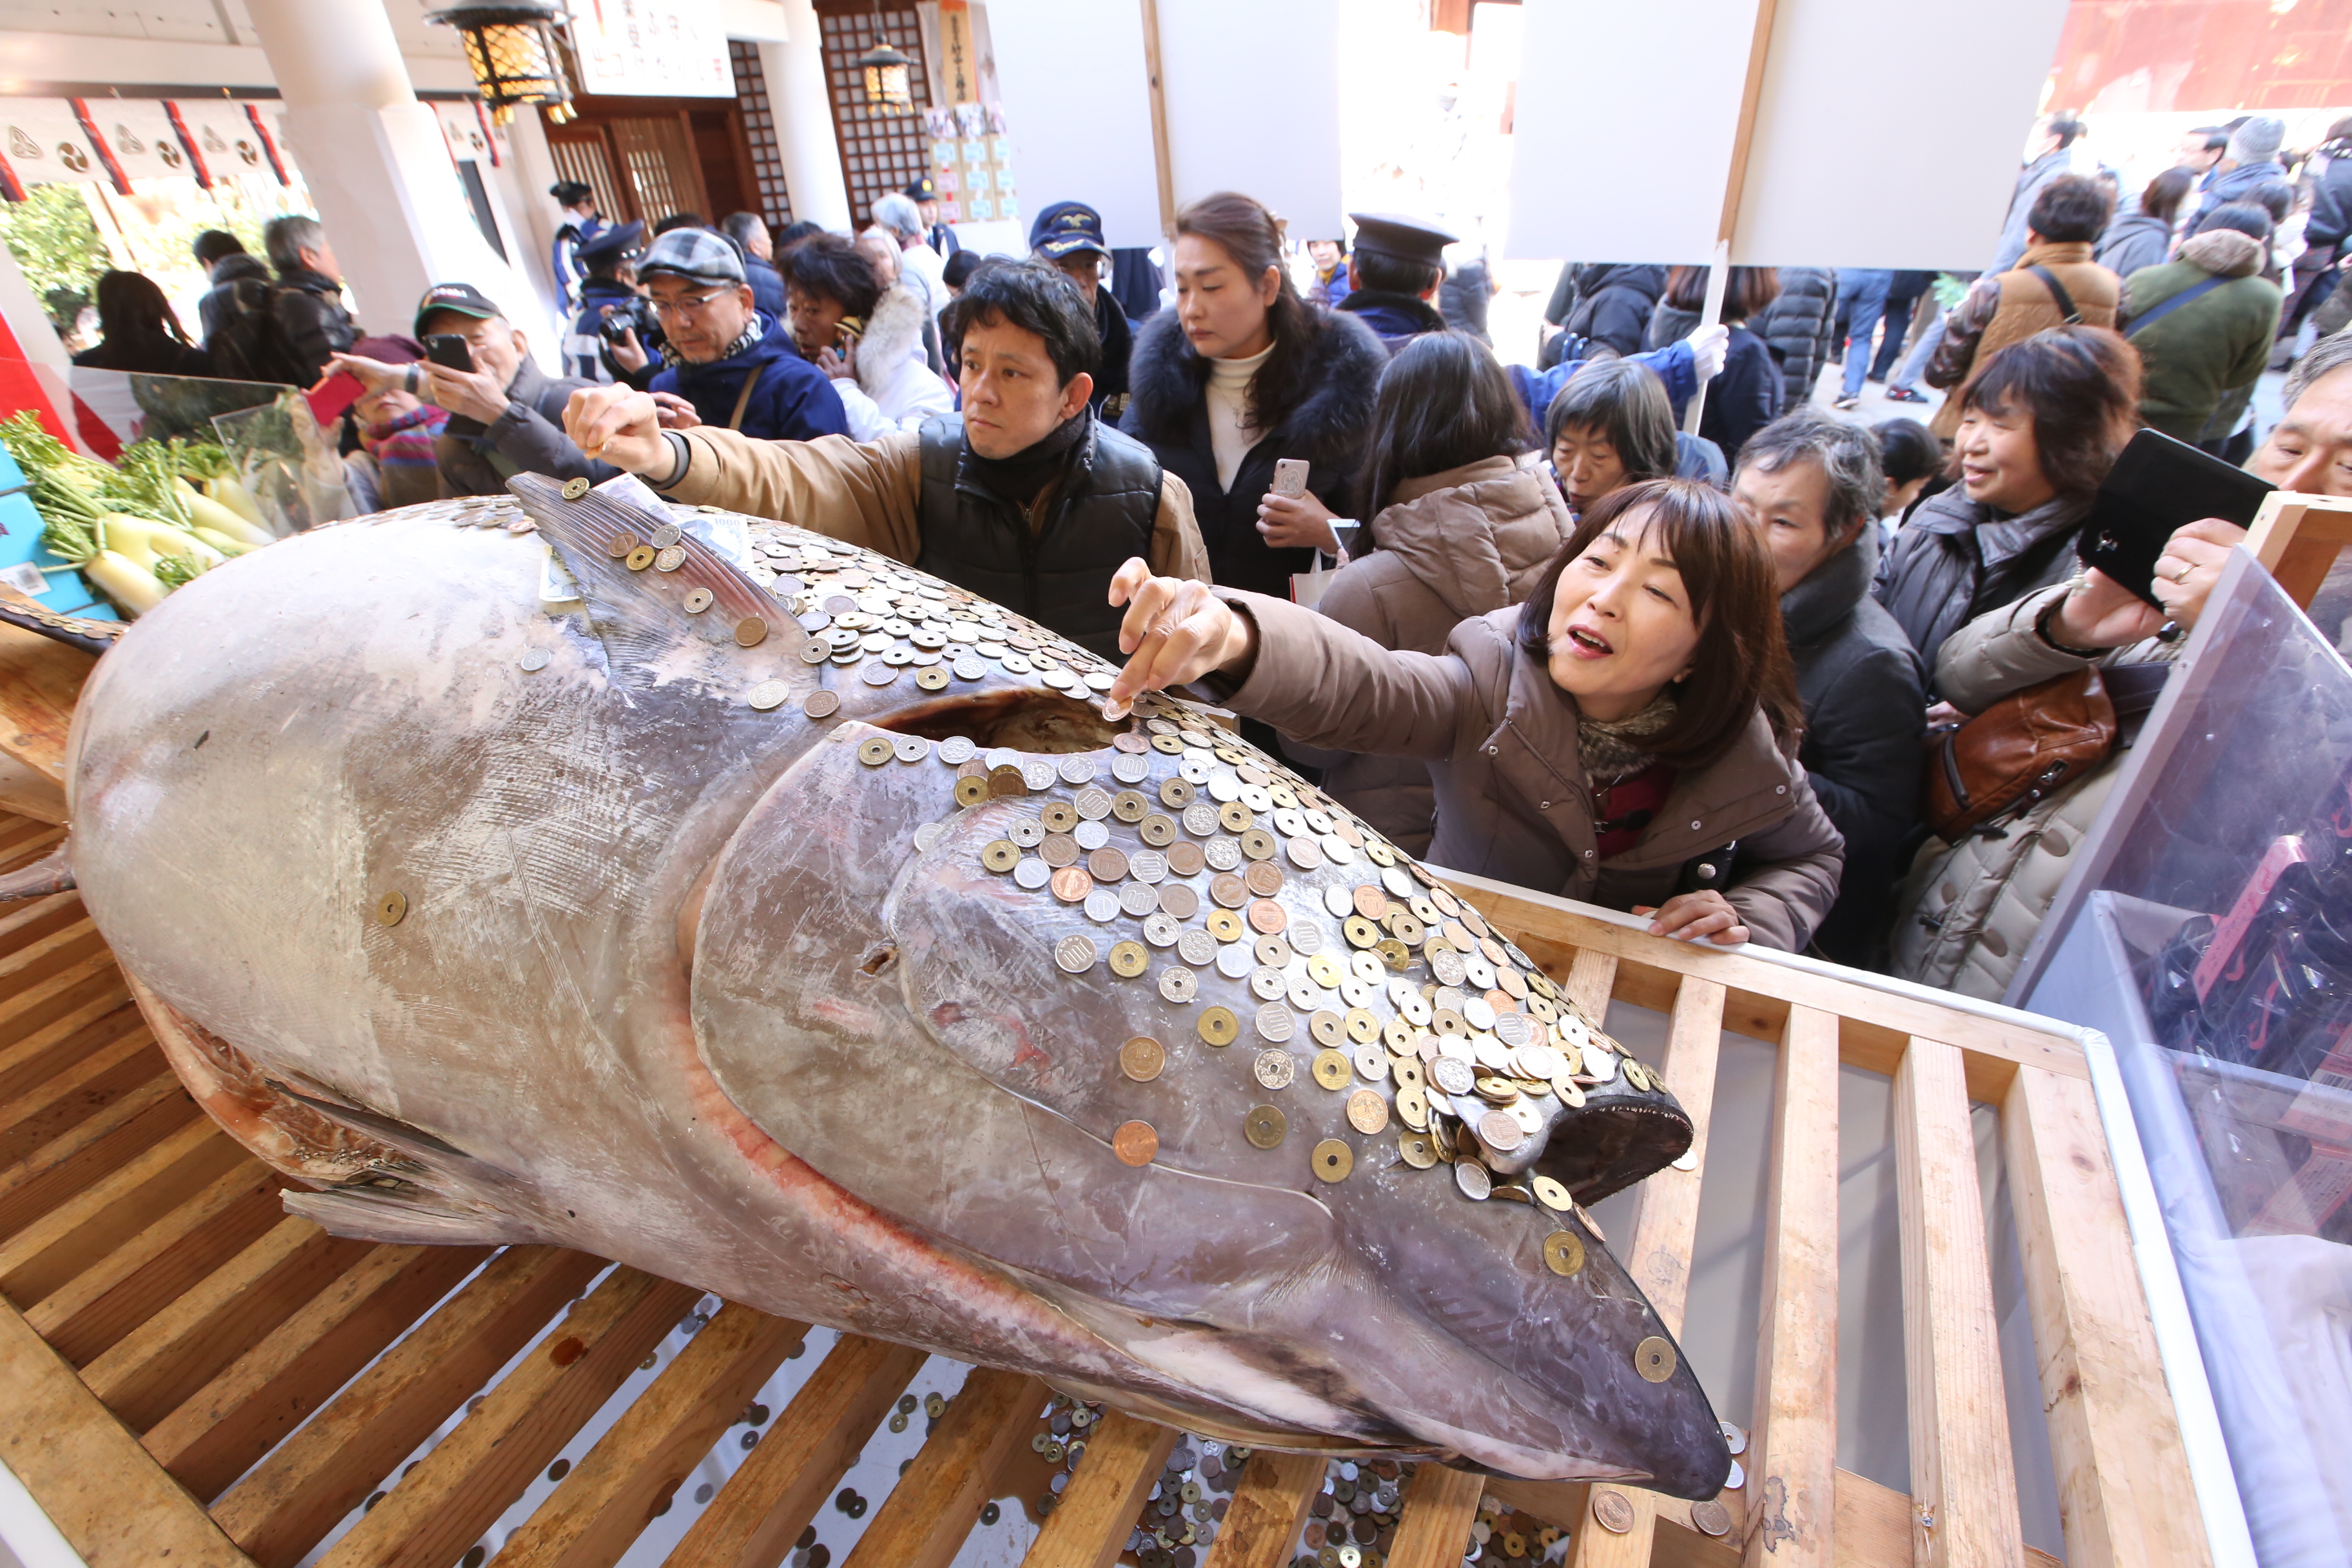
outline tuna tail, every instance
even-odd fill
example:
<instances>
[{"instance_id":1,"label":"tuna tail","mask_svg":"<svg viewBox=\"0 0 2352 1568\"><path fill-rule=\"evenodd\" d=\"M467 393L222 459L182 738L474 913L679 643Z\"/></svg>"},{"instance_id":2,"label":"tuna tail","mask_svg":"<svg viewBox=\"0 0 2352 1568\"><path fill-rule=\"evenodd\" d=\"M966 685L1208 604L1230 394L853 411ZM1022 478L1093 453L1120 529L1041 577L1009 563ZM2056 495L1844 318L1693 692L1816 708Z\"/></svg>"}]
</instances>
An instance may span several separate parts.
<instances>
[{"instance_id":1,"label":"tuna tail","mask_svg":"<svg viewBox=\"0 0 2352 1568\"><path fill-rule=\"evenodd\" d=\"M18 901L73 889L78 886L71 861L72 840L69 835L47 858L0 876L0 902Z\"/></svg>"}]
</instances>

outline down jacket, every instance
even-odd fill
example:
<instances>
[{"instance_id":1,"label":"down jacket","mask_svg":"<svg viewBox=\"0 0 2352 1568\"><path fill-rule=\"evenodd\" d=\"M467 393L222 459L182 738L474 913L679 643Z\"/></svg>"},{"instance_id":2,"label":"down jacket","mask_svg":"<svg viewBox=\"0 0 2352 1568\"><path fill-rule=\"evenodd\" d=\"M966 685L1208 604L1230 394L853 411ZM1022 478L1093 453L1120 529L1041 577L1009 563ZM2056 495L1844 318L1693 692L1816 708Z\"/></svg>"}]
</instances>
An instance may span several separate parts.
<instances>
[{"instance_id":1,"label":"down jacket","mask_svg":"<svg viewBox=\"0 0 2352 1568\"><path fill-rule=\"evenodd\" d=\"M1785 411L1809 402L1822 370L1832 355L1838 293L1834 268L1792 267L1779 268L1780 294L1748 324L1764 340L1780 362L1784 384L1780 407Z\"/></svg>"},{"instance_id":2,"label":"down jacket","mask_svg":"<svg viewBox=\"0 0 2352 1568\"><path fill-rule=\"evenodd\" d=\"M870 314L855 349L855 377L834 377L833 388L841 399L852 440L866 443L895 430L915 430L929 416L955 412L955 398L945 383L929 370L921 339L926 312L920 297L900 283L887 289Z\"/></svg>"},{"instance_id":3,"label":"down jacket","mask_svg":"<svg viewBox=\"0 0 2352 1568\"><path fill-rule=\"evenodd\" d=\"M1663 267L1620 264L1584 264L1575 268L1572 282L1573 300L1561 323L1570 336L1586 338L1622 355L1630 355L1644 348L1643 334L1652 310L1664 292L1667 270Z\"/></svg>"},{"instance_id":4,"label":"down jacket","mask_svg":"<svg viewBox=\"0 0 2352 1568\"><path fill-rule=\"evenodd\" d=\"M1437 655L1458 623L1523 601L1572 531L1572 519L1549 475L1498 457L1399 485L1394 503L1381 510L1370 528L1378 547L1345 567L1326 585L1320 613L1391 648ZM1433 835L1435 807L1427 765L1408 759L1339 753L1324 761L1323 788L1415 857L1425 855Z\"/></svg>"},{"instance_id":5,"label":"down jacket","mask_svg":"<svg viewBox=\"0 0 2352 1568\"><path fill-rule=\"evenodd\" d=\"M2259 276L2265 257L2262 242L2234 230L2218 228L2193 236L2181 243L2178 259L2132 274L2126 284L2125 314L2135 319L2212 277L2228 280L2129 334L2143 363L2142 422L2190 445L2228 436L2235 426L2265 366L2279 320L2282 298L2278 286Z\"/></svg>"},{"instance_id":6,"label":"down jacket","mask_svg":"<svg viewBox=\"0 0 2352 1568\"><path fill-rule=\"evenodd\" d=\"M1874 595L1913 642L1926 669L1936 670L1944 641L1968 623L2027 594L2067 578L2075 568L2073 542L2089 506L2060 497L2023 514L2006 515L1969 500L1961 487L1955 486L1920 503L1889 546L1881 563ZM1930 695L1947 697L1931 681Z\"/></svg>"},{"instance_id":7,"label":"down jacket","mask_svg":"<svg viewBox=\"0 0 2352 1568\"><path fill-rule=\"evenodd\" d=\"M1727 897L1759 945L1799 951L1837 896L1843 844L1795 760L1784 752L1760 710L1721 760L1681 773L1638 844L1606 863L1600 858L1589 780L1579 756L1577 704L1515 639L1518 608L1498 609L1454 626L1442 656L1390 650L1324 616L1281 600L1220 589L1220 595L1256 622L1256 659L1225 703L1313 746L1419 759L1429 764L1438 815L1430 853L1436 864L1621 910L1664 904L1690 860L1738 843Z\"/></svg>"},{"instance_id":8,"label":"down jacket","mask_svg":"<svg viewBox=\"0 0 2352 1568\"><path fill-rule=\"evenodd\" d=\"M2084 778L2019 816L1974 832L1954 845L1930 837L1918 852L1898 900L1892 942L1893 972L1900 977L1988 1001L2001 1001L2071 866L2071 857L2093 827L2119 773L2124 752L2118 752ZM2087 660L2052 647L2035 629L2041 618L2072 585L2071 578L1976 619L1948 640L1935 670L1935 684L1955 706L1971 714L2018 690L2082 668L2171 661L2181 645L2149 640Z\"/></svg>"}]
</instances>

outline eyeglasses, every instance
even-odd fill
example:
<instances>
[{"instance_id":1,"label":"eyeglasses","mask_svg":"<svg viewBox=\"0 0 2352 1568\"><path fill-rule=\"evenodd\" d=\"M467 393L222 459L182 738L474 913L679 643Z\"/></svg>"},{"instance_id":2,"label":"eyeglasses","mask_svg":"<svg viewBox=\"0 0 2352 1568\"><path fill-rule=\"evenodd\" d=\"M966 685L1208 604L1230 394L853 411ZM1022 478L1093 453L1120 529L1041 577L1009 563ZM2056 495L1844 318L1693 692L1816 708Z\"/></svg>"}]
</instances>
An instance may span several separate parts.
<instances>
[{"instance_id":1,"label":"eyeglasses","mask_svg":"<svg viewBox=\"0 0 2352 1568\"><path fill-rule=\"evenodd\" d=\"M685 317L698 317L716 300L731 291L727 289L719 289L698 296L682 297L673 301L665 301L659 299L650 300L651 308L656 315L664 319Z\"/></svg>"}]
</instances>

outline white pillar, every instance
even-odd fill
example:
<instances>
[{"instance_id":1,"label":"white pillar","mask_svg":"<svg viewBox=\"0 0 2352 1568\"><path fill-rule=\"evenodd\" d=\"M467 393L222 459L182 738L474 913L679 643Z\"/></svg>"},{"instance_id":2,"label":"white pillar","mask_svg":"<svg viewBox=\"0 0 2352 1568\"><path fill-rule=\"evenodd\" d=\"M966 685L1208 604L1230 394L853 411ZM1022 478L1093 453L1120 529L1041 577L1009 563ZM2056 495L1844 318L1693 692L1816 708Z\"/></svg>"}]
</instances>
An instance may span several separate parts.
<instances>
[{"instance_id":1,"label":"white pillar","mask_svg":"<svg viewBox=\"0 0 2352 1568\"><path fill-rule=\"evenodd\" d=\"M432 110L416 100L383 0L248 0L247 12L283 100L288 134L354 300L356 316L365 331L408 333L415 301L436 282L466 280L498 300L527 332L547 318L550 309L523 275L500 260L480 235ZM529 331L543 363L553 348Z\"/></svg>"},{"instance_id":2,"label":"white pillar","mask_svg":"<svg viewBox=\"0 0 2352 1568\"><path fill-rule=\"evenodd\" d=\"M855 226L840 162L823 59L821 26L809 0L784 0L786 40L760 43L759 50L794 219L816 222L831 229L854 232Z\"/></svg>"}]
</instances>

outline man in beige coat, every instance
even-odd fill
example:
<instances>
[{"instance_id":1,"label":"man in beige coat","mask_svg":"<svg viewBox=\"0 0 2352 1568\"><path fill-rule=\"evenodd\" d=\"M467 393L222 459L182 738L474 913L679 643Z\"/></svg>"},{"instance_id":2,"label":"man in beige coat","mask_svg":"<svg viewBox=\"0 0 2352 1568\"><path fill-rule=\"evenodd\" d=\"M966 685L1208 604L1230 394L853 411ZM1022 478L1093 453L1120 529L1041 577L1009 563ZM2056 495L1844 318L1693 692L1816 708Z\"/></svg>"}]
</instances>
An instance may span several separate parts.
<instances>
[{"instance_id":1,"label":"man in beige coat","mask_svg":"<svg viewBox=\"0 0 2352 1568\"><path fill-rule=\"evenodd\" d=\"M1207 582L1208 563L1186 488L1139 443L1098 422L1087 408L1100 341L1076 289L1053 269L1027 263L984 268L950 310L961 342L963 412L864 446L835 436L811 442L766 442L709 427L664 428L650 397L616 385L577 394L566 413L566 429L612 464L637 473L677 500L777 519L884 552L1013 610L1115 660L1119 614L1108 603L1110 580L1125 559L1140 555L1160 574Z\"/></svg>"}]
</instances>

